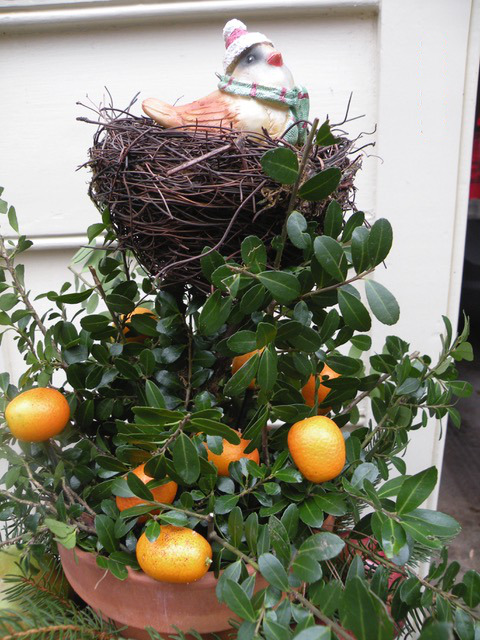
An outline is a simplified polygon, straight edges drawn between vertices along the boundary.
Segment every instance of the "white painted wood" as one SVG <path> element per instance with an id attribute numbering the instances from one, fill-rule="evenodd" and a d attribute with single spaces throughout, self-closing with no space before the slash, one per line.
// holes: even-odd
<path id="1" fill-rule="evenodd" d="M 85 160 L 95 127 L 75 121 L 76 116 L 90 115 L 88 111 L 75 105 L 77 101 L 100 103 L 105 95 L 105 84 L 109 88 L 118 107 L 125 107 L 139 90 L 142 98 L 153 96 L 172 102 L 193 100 L 214 89 L 217 81 L 214 71 L 221 71 L 223 52 L 222 30 L 226 15 L 213 18 L 172 23 L 160 20 L 145 25 L 55 29 L 48 31 L 8 31 L 0 40 L 0 72 L 3 98 L 0 102 L 0 122 L 5 123 L 0 138 L 0 176 L 8 198 L 17 208 L 23 232 L 37 237 L 84 234 L 86 226 L 98 220 L 98 213 L 86 196 L 88 172 L 74 170 Z M 337 122 L 342 121 L 350 92 L 353 91 L 352 114 L 369 114 L 365 119 L 352 123 L 351 131 L 372 130 L 376 119 L 376 13 L 357 11 L 352 13 L 302 15 L 295 19 L 293 28 L 289 13 L 247 20 L 252 27 L 266 31 L 280 47 L 296 81 L 307 86 L 312 97 L 312 113 L 323 117 L 328 113 Z M 375 171 L 365 170 L 358 183 L 362 206 L 372 207 Z M 138 103 L 133 112 L 141 114 Z M 371 169 L 378 163 L 370 160 Z"/>
<path id="2" fill-rule="evenodd" d="M 424 0 L 420 3 L 415 0 L 382 0 L 380 19 L 380 50 L 378 153 L 384 161 L 379 165 L 375 209 L 377 217 L 387 217 L 394 227 L 394 247 L 387 261 L 387 270 L 374 276 L 395 293 L 402 309 L 399 323 L 390 329 L 376 323 L 373 332 L 377 349 L 388 334 L 400 335 L 411 342 L 412 349 L 435 356 L 440 349 L 439 334 L 443 330 L 441 315 L 449 315 L 455 324 L 459 303 L 467 207 L 466 202 L 474 116 L 474 99 L 478 71 L 479 3 L 468 0 Z M 406 458 L 409 472 L 414 473 L 433 464 L 441 468 L 444 440 L 439 441 L 440 425 L 432 420 L 426 429 L 415 432 Z M 438 496 L 435 492 L 427 502 L 433 508 Z"/>
<path id="3" fill-rule="evenodd" d="M 308 12 L 337 13 L 341 11 L 360 12 L 366 10 L 376 10 L 381 0 L 296 0 L 292 2 L 288 0 L 197 0 L 170 2 L 121 2 L 100 4 L 99 0 L 91 0 L 87 3 L 71 1 L 43 4 L 32 2 L 8 3 L 0 2 L 0 24 L 7 29 L 37 28 L 64 25 L 73 23 L 88 24 L 98 24 L 108 22 L 117 24 L 122 21 L 138 23 L 155 19 L 184 19 L 191 20 L 192 18 L 228 16 L 235 12 L 245 14 L 289 14 L 298 17 L 299 14 Z M 5 10 L 1 11 L 3 5 Z"/>

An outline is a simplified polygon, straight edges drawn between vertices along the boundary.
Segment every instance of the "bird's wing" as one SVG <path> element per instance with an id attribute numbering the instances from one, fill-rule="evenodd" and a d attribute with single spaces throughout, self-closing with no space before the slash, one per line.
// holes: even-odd
<path id="1" fill-rule="evenodd" d="M 185 125 L 214 126 L 230 126 L 230 122 L 235 126 L 237 118 L 237 109 L 233 100 L 227 95 L 217 90 L 208 95 L 203 98 L 182 106 L 175 107 L 176 112 Z"/>

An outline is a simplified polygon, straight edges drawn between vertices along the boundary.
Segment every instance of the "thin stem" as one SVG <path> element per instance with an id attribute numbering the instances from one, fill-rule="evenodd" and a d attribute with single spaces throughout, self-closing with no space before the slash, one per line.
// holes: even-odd
<path id="1" fill-rule="evenodd" d="M 99 293 L 107 308 L 111 315 L 116 328 L 117 328 L 119 340 L 123 343 L 125 342 L 125 337 L 122 325 L 119 319 L 117 314 L 111 309 L 109 304 L 107 301 L 107 297 L 100 280 L 93 266 L 88 266 L 95 284 L 95 287 Z"/>
<path id="2" fill-rule="evenodd" d="M 339 282 L 323 288 L 310 291 L 302 295 L 300 298 L 301 299 L 312 297 L 316 295 L 336 289 L 345 285 L 364 278 L 375 270 L 375 268 L 371 268 L 351 278 L 341 282 Z"/>
<path id="3" fill-rule="evenodd" d="M 3 258 L 6 267 L 12 279 L 12 282 L 25 307 L 27 308 L 44 337 L 47 336 L 48 331 L 31 302 L 25 289 L 16 272 L 13 261 L 11 259 L 5 246 L 4 239 L 0 235 L 0 257 Z M 65 369 L 68 367 L 63 360 L 61 353 L 57 346 L 52 342 L 53 347 L 57 355 L 61 367 Z"/>
<path id="4" fill-rule="evenodd" d="M 98 514 L 88 505 L 84 499 L 75 492 L 72 488 L 68 486 L 65 479 L 62 479 L 62 485 L 64 490 L 70 497 L 74 502 L 77 502 L 82 505 L 89 514 L 94 517 Z"/>
<path id="5" fill-rule="evenodd" d="M 225 548 L 230 551 L 238 557 L 243 560 L 257 571 L 260 572 L 260 568 L 257 562 L 242 552 L 222 538 L 215 532 L 211 532 L 209 535 L 210 539 L 215 541 L 222 545 Z"/>
<path id="6" fill-rule="evenodd" d="M 200 514 L 184 508 L 173 506 L 175 505 L 153 501 L 149 501 L 145 504 L 151 504 L 160 507 L 164 509 L 178 511 L 183 513 L 188 516 L 203 520 L 209 523 L 212 514 Z"/>
<path id="7" fill-rule="evenodd" d="M 363 392 L 358 396 L 344 409 L 335 416 L 339 417 L 348 413 L 358 404 L 366 397 L 370 396 L 372 390 L 384 383 L 387 379 L 391 377 L 391 373 L 381 375 L 377 382 L 373 388 Z"/>
<path id="8" fill-rule="evenodd" d="M 190 401 L 192 389 L 191 378 L 192 380 L 193 360 L 193 352 L 192 348 L 193 338 L 192 328 L 190 324 L 184 319 L 184 321 L 187 333 L 188 343 L 188 362 L 187 381 L 184 405 L 185 410 L 187 410 Z"/>
<path id="9" fill-rule="evenodd" d="M 293 211 L 295 206 L 300 185 L 313 144 L 319 121 L 317 118 L 313 122 L 306 142 L 302 152 L 302 156 L 299 169 L 298 174 L 292 189 L 288 206 L 281 234 L 281 241 L 274 262 L 274 269 L 277 270 L 280 266 L 286 240 L 287 236 L 287 222 L 290 215 Z"/>
<path id="10" fill-rule="evenodd" d="M 190 420 L 191 414 L 189 413 L 179 422 L 178 426 L 171 436 L 167 439 L 163 445 L 153 453 L 153 456 L 164 454 L 167 449 L 171 443 L 175 440 L 189 420 Z"/>

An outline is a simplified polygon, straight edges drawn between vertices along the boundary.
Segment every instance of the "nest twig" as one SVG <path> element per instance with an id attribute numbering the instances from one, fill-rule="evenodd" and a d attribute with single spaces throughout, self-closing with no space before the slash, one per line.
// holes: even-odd
<path id="1" fill-rule="evenodd" d="M 241 242 L 247 235 L 256 235 L 262 239 L 273 256 L 270 241 L 281 232 L 290 188 L 276 183 L 264 174 L 260 162 L 265 151 L 287 143 L 259 133 L 240 132 L 224 127 L 211 127 L 205 130 L 194 130 L 182 127 L 166 129 L 144 117 L 136 117 L 127 112 L 111 108 L 99 110 L 100 121 L 84 120 L 98 125 L 88 163 L 92 173 L 89 195 L 100 209 L 108 205 L 112 223 L 121 247 L 132 251 L 144 268 L 154 276 L 167 277 L 170 282 L 186 282 L 205 290 L 207 285 L 201 273 L 199 258 L 205 247 L 216 248 L 225 256 L 234 259 L 239 256 Z M 333 165 L 342 171 L 342 179 L 337 191 L 331 197 L 336 199 L 345 211 L 354 208 L 353 178 L 360 165 L 360 155 L 352 159 L 354 142 L 342 137 L 335 146 L 327 147 L 314 147 L 306 169 L 306 177 Z M 328 201 L 317 203 L 302 203 L 301 209 L 306 218 L 318 220 L 320 228 Z M 290 255 L 286 251 L 284 260 L 288 261 Z"/>

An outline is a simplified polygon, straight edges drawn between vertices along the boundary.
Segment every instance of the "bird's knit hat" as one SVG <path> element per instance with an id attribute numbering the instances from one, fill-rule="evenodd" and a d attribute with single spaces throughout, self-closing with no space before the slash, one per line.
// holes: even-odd
<path id="1" fill-rule="evenodd" d="M 227 22 L 223 30 L 223 35 L 225 43 L 224 68 L 226 72 L 231 64 L 236 61 L 239 56 L 247 49 L 256 44 L 265 43 L 273 45 L 272 41 L 263 34 L 258 32 L 248 32 L 246 25 L 238 19 L 233 19 Z"/>

